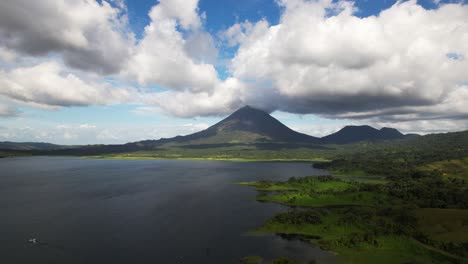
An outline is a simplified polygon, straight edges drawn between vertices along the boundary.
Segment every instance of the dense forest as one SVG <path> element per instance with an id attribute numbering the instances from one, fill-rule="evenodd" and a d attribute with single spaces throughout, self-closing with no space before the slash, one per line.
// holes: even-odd
<path id="1" fill-rule="evenodd" d="M 256 232 L 261 233 L 273 233 L 289 238 L 300 239 L 337 253 L 348 263 L 468 263 L 468 132 L 456 132 L 383 142 L 363 142 L 342 146 L 336 146 L 327 158 L 332 161 L 313 164 L 315 168 L 328 169 L 334 176 L 326 176 L 298 178 L 292 177 L 287 181 L 281 182 L 264 181 L 241 183 L 253 186 L 259 191 L 257 201 L 272 202 L 289 205 L 289 211 L 276 215 L 264 223 Z M 283 263 L 298 263 L 291 260 Z"/>

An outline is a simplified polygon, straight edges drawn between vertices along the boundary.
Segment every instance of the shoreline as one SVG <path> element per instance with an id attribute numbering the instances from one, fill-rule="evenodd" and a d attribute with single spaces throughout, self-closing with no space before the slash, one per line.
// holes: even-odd
<path id="1" fill-rule="evenodd" d="M 269 158 L 261 159 L 254 159 L 232 158 L 215 158 L 205 157 L 207 158 L 202 157 L 198 158 L 194 157 L 176 157 L 172 158 L 168 157 L 156 157 L 134 156 L 76 156 L 81 158 L 88 159 L 98 159 L 121 160 L 171 160 L 194 161 L 216 161 L 239 162 L 276 162 L 295 163 L 312 162 L 312 163 L 329 161 L 321 158 L 303 159 L 267 159 Z M 46 156 L 49 157 L 54 157 L 52 156 Z"/>
<path id="2" fill-rule="evenodd" d="M 173 157 L 175 158 L 167 157 L 158 157 L 136 156 L 83 156 L 61 155 L 19 155 L 17 156 L 0 156 L 0 158 L 8 159 L 9 158 L 20 158 L 43 157 L 48 157 L 52 158 L 56 157 L 67 158 L 73 158 L 109 160 L 170 160 L 193 161 L 215 161 L 238 162 L 266 162 L 303 163 L 309 162 L 313 163 L 324 162 L 330 161 L 325 159 L 320 158 L 304 159 L 267 159 L 269 158 L 261 159 L 263 158 L 255 159 L 231 158 L 222 158 L 198 157 Z"/>

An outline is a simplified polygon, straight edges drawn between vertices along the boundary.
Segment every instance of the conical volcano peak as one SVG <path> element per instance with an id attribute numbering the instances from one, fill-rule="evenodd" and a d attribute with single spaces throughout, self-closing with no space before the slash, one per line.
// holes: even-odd
<path id="1" fill-rule="evenodd" d="M 249 113 L 262 112 L 264 114 L 268 114 L 267 112 L 259 108 L 253 107 L 249 105 L 246 105 L 240 108 L 236 111 L 231 114 L 240 113 Z"/>
<path id="2" fill-rule="evenodd" d="M 237 136 L 241 135 L 241 141 L 245 141 L 248 139 L 259 139 L 286 142 L 310 142 L 315 140 L 316 138 L 303 134 L 297 132 L 292 130 L 264 111 L 247 105 L 236 111 L 226 118 L 206 130 L 211 134 L 215 134 L 219 137 L 226 138 L 234 138 Z"/>
<path id="3" fill-rule="evenodd" d="M 246 105 L 214 125 L 202 131 L 190 135 L 177 137 L 173 139 L 168 139 L 164 142 L 189 142 L 194 144 L 244 143 L 242 144 L 268 141 L 272 142 L 305 143 L 317 143 L 317 138 L 297 132 L 289 128 L 273 117 L 268 113 L 262 110 Z"/>
<path id="4" fill-rule="evenodd" d="M 273 119 L 270 115 L 262 110 L 247 105 L 239 109 L 226 118 L 227 119 L 240 118 L 244 120 L 248 119 L 265 118 L 269 118 Z"/>

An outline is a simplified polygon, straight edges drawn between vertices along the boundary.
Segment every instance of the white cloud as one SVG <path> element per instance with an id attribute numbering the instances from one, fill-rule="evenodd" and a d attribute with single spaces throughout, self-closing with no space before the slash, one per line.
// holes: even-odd
<path id="1" fill-rule="evenodd" d="M 243 42 L 244 42 L 248 35 L 250 35 L 253 27 L 252 23 L 248 21 L 246 21 L 241 23 L 237 23 L 233 25 L 226 30 L 220 33 L 220 36 L 226 41 L 227 41 L 228 46 L 235 46 Z"/>
<path id="2" fill-rule="evenodd" d="M 135 96 L 131 90 L 119 88 L 115 88 L 103 82 L 96 80 L 84 80 L 75 74 L 64 70 L 58 62 L 51 61 L 28 67 L 19 67 L 8 71 L 4 70 L 0 70 L 0 96 L 12 101 L 37 107 L 54 108 L 65 106 L 75 106 L 102 105 L 129 101 Z"/>
<path id="3" fill-rule="evenodd" d="M 138 44 L 127 68 L 126 74 L 137 79 L 140 84 L 147 85 L 153 84 L 168 89 L 164 92 L 145 95 L 144 103 L 158 107 L 178 117 L 188 117 L 208 115 L 222 115 L 239 107 L 242 103 L 242 95 L 245 85 L 234 78 L 229 78 L 221 81 L 214 66 L 218 54 L 213 37 L 203 30 L 201 22 L 203 19 L 198 15 L 197 1 L 184 2 L 183 8 L 178 8 L 178 2 L 162 1 L 157 5 L 153 7 L 150 13 L 151 22 L 145 29 L 144 37 Z M 152 107 L 140 107 L 137 112 L 147 112 Z M 181 32 L 178 27 L 182 27 L 187 32 Z"/>
<path id="4" fill-rule="evenodd" d="M 14 61 L 17 57 L 17 55 L 11 50 L 0 46 L 0 61 L 3 61 L 9 63 Z"/>
<path id="5" fill-rule="evenodd" d="M 312 113 L 321 114 L 331 117 L 346 117 L 354 112 L 358 114 L 375 111 L 384 111 L 403 107 L 416 113 L 428 108 L 439 111 L 438 115 L 447 117 L 457 113 L 467 114 L 467 110 L 456 108 L 452 104 L 467 105 L 466 97 L 459 95 L 464 88 L 460 90 L 460 85 L 468 80 L 468 60 L 464 59 L 468 53 L 468 6 L 457 4 L 441 5 L 437 10 L 426 10 L 414 1 L 400 2 L 376 16 L 361 18 L 354 16 L 350 2 L 314 1 L 293 0 L 281 2 L 284 8 L 279 25 L 270 25 L 263 20 L 246 29 L 241 25 L 231 27 L 226 34 L 242 37 L 234 37 L 240 44 L 237 54 L 232 60 L 231 69 L 233 77 L 259 87 L 270 87 L 271 92 L 265 96 L 264 104 L 271 102 L 269 108 L 299 113 Z M 447 55 L 451 53 L 461 55 L 455 60 Z M 236 30 L 240 28 L 241 33 L 228 33 Z"/>
<path id="6" fill-rule="evenodd" d="M 192 93 L 188 91 L 182 92 L 173 92 L 173 91 L 156 94 L 152 97 L 146 99 L 148 103 L 158 106 L 167 112 L 178 117 L 187 117 L 202 116 L 223 115 L 228 114 L 242 105 L 243 95 L 245 89 L 245 85 L 234 78 L 229 78 L 215 86 L 213 92 L 206 92 Z"/>
<path id="7" fill-rule="evenodd" d="M 246 103 L 269 111 L 280 110 L 295 113 L 310 113 L 333 119 L 337 118 L 351 123 L 390 124 L 405 131 L 437 131 L 435 124 L 451 129 L 457 127 L 465 128 L 468 115 L 468 44 L 468 6 L 461 4 L 440 4 L 435 10 L 426 10 L 414 1 L 401 1 L 377 15 L 364 18 L 357 17 L 351 1 L 312 0 L 278 0 L 282 10 L 278 25 L 270 25 L 265 19 L 255 22 L 244 21 L 233 25 L 213 38 L 204 28 L 205 15 L 198 10 L 198 0 L 161 0 L 149 12 L 150 22 L 145 28 L 142 39 L 136 42 L 129 28 L 126 8 L 123 1 L 66 0 L 0 1 L 0 97 L 3 101 L 51 109 L 67 106 L 102 105 L 132 101 L 142 103 L 136 112 L 147 113 L 156 109 L 180 117 L 188 117 L 227 114 Z M 221 79 L 216 69 L 219 44 L 219 38 L 225 46 L 238 50 L 229 64 L 229 77 Z M 138 89 L 120 89 L 121 78 L 125 78 L 125 82 L 145 86 L 145 93 L 140 93 Z M 16 115 L 14 107 L 0 106 L 0 116 Z M 334 122 L 314 130 L 319 134 L 327 133 L 336 127 Z M 163 88 L 158 93 L 148 92 L 149 87 Z M 103 138 L 116 132 L 109 130 L 101 132 Z M 67 137 L 74 140 L 75 131 L 67 131 Z M 302 131 L 312 131 L 306 126 L 297 126 Z M 97 128 L 90 126 L 85 128 L 90 131 Z"/>
<path id="8" fill-rule="evenodd" d="M 209 33 L 201 31 L 197 31 L 189 35 L 185 42 L 184 48 L 188 55 L 197 63 L 207 63 L 215 65 L 217 63 L 218 55 L 218 51 L 215 45 L 214 39 L 212 37 Z"/>
<path id="9" fill-rule="evenodd" d="M 46 55 L 50 53 L 57 53 L 61 55 L 66 64 L 76 68 L 83 69 L 106 74 L 118 72 L 130 53 L 134 40 L 128 29 L 125 6 L 119 1 L 112 1 L 118 4 L 113 6 L 106 1 L 99 2 L 91 0 L 78 0 L 74 1 L 62 0 L 6 0 L 0 2 L 0 45 L 28 55 Z"/>
<path id="10" fill-rule="evenodd" d="M 198 0 L 160 0 L 158 4 L 153 7 L 150 13 L 150 16 L 153 22 L 156 21 L 177 20 L 178 24 L 180 24 L 182 28 L 187 29 L 196 29 L 201 26 L 201 22 L 200 18 L 198 14 Z"/>
<path id="11" fill-rule="evenodd" d="M 212 64 L 207 64 L 202 61 L 193 59 L 187 51 L 186 45 L 187 41 L 177 27 L 180 26 L 186 29 L 198 30 L 201 24 L 197 11 L 197 0 L 185 1 L 174 1 L 162 0 L 159 4 L 154 6 L 150 12 L 151 23 L 145 27 L 144 37 L 138 44 L 132 57 L 125 71 L 126 75 L 134 78 L 143 85 L 154 84 L 173 90 L 178 90 L 183 91 L 188 90 L 194 92 L 211 91 L 215 85 L 219 82 L 216 70 Z M 205 33 L 198 32 L 200 37 L 194 40 L 198 42 L 197 46 L 205 47 L 210 53 L 213 45 L 209 43 L 211 38 L 206 37 Z M 204 44 L 200 42 L 209 42 Z"/>

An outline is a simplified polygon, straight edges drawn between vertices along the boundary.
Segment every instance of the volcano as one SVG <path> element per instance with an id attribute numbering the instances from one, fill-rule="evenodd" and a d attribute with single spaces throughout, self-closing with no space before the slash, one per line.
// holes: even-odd
<path id="1" fill-rule="evenodd" d="M 166 139 L 167 141 L 186 142 L 201 143 L 205 144 L 212 143 L 244 143 L 267 142 L 308 143 L 319 143 L 319 138 L 314 137 L 301 133 L 295 131 L 286 126 L 266 112 L 249 106 L 241 108 L 219 122 L 205 130 L 186 136 L 179 136 L 172 139 Z"/>

